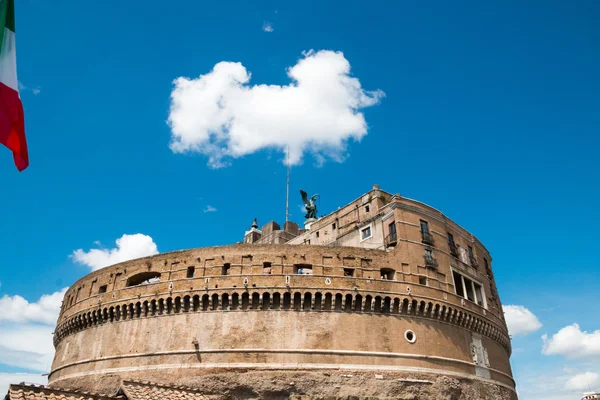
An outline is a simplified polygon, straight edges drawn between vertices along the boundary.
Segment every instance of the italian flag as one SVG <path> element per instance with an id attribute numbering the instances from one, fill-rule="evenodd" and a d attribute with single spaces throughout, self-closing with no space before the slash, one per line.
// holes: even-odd
<path id="1" fill-rule="evenodd" d="M 0 0 L 0 142 L 12 151 L 16 167 L 20 171 L 24 170 L 29 164 L 27 147 L 25 135 L 23 107 L 19 95 L 16 68 L 15 28 L 14 7 L 14 0 Z"/>

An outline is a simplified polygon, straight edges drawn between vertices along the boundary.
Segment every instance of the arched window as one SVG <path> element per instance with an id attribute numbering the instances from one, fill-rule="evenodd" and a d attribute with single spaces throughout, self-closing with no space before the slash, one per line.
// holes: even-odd
<path id="1" fill-rule="evenodd" d="M 324 310 L 327 311 L 331 311 L 332 305 L 332 294 L 330 293 L 326 293 L 325 297 L 325 301 Z"/>
<path id="2" fill-rule="evenodd" d="M 237 293 L 233 293 L 231 297 L 231 309 L 233 310 L 237 310 L 239 307 L 239 294 Z"/>
<path id="3" fill-rule="evenodd" d="M 249 294 L 246 292 L 245 291 L 242 295 L 242 310 L 247 310 L 249 306 Z"/>
<path id="4" fill-rule="evenodd" d="M 342 301 L 343 297 L 342 295 L 338 293 L 335 297 L 335 311 L 341 311 L 342 309 Z"/>
<path id="5" fill-rule="evenodd" d="M 362 303 L 363 299 L 361 295 L 356 295 L 355 299 L 355 303 L 354 310 L 358 312 L 361 312 L 362 310 Z"/>
<path id="6" fill-rule="evenodd" d="M 266 311 L 270 309 L 271 304 L 270 303 L 270 295 L 269 293 L 265 293 L 263 294 L 262 303 L 262 310 Z"/>
<path id="7" fill-rule="evenodd" d="M 160 281 L 161 274 L 159 272 L 155 272 L 147 271 L 149 272 L 144 272 L 136 274 L 128 278 L 126 286 L 129 287 L 153 283 Z"/>
<path id="8" fill-rule="evenodd" d="M 255 310 L 256 310 L 260 309 L 260 297 L 259 293 L 253 293 L 252 296 L 252 309 Z"/>
<path id="9" fill-rule="evenodd" d="M 301 310 L 301 301 L 302 297 L 300 293 L 298 292 L 297 291 L 294 295 L 294 310 L 298 311 Z"/>
<path id="10" fill-rule="evenodd" d="M 345 300 L 344 311 L 349 312 L 353 311 L 352 310 L 352 295 L 350 294 L 348 294 L 345 296 Z"/>
<path id="11" fill-rule="evenodd" d="M 273 301 L 272 308 L 275 310 L 279 310 L 281 306 L 281 297 L 280 293 L 277 293 L 277 292 L 273 294 Z"/>
<path id="12" fill-rule="evenodd" d="M 303 309 L 306 310 L 310 310 L 311 308 L 312 298 L 312 294 L 309 292 L 308 292 L 304 294 L 304 300 Z"/>
<path id="13" fill-rule="evenodd" d="M 225 310 L 229 310 L 229 306 L 230 304 L 229 300 L 229 296 L 227 293 L 223 293 L 221 297 L 222 301 L 222 309 Z"/>
<path id="14" fill-rule="evenodd" d="M 208 294 L 206 294 L 202 296 L 202 309 L 203 311 L 207 311 L 209 308 L 209 298 Z"/>
<path id="15" fill-rule="evenodd" d="M 217 310 L 219 305 L 219 295 L 215 293 L 215 294 L 212 295 L 212 305 L 211 310 Z"/>
<path id="16" fill-rule="evenodd" d="M 289 310 L 291 305 L 291 295 L 289 292 L 285 292 L 283 298 L 283 309 L 285 310 Z"/>
<path id="17" fill-rule="evenodd" d="M 316 292 L 314 298 L 314 309 L 320 311 L 322 308 L 322 293 L 318 292 Z"/>

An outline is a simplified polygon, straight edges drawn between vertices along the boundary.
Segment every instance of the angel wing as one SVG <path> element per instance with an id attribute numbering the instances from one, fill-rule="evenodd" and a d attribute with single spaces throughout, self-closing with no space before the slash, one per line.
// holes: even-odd
<path id="1" fill-rule="evenodd" d="M 302 199 L 305 205 L 310 205 L 310 203 L 308 197 L 307 192 L 300 190 L 300 193 L 302 197 Z"/>

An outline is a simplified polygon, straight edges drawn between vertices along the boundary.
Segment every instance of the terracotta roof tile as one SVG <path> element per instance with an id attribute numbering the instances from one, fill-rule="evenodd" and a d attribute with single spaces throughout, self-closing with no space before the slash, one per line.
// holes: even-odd
<path id="1" fill-rule="evenodd" d="M 171 386 L 149 382 L 133 381 L 123 381 L 122 386 L 122 390 L 129 400 L 205 400 L 208 398 L 201 394 L 199 390 L 187 387 L 179 386 Z"/>
<path id="2" fill-rule="evenodd" d="M 11 384 L 9 388 L 7 396 L 4 398 L 7 400 L 98 400 L 125 399 L 121 396 L 106 396 L 83 392 L 62 390 L 60 389 L 53 389 L 43 386 L 32 385 L 21 383 L 23 384 Z"/>

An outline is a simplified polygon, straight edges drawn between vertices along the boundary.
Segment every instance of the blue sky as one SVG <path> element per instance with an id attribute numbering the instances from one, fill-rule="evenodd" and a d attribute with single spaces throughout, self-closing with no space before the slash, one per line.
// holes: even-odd
<path id="1" fill-rule="evenodd" d="M 38 303 L 40 296 L 58 292 L 89 271 L 91 261 L 70 257 L 76 249 L 113 249 L 124 234 L 136 234 L 146 252 L 172 250 L 238 242 L 255 216 L 262 223 L 285 218 L 285 170 L 281 143 L 293 143 L 300 157 L 292 168 L 292 219 L 301 220 L 299 189 L 321 194 L 320 211 L 329 212 L 359 196 L 377 182 L 384 190 L 420 200 L 436 207 L 477 236 L 490 249 L 502 303 L 523 306 L 543 325 L 535 331 L 535 323 L 513 338 L 512 364 L 522 399 L 577 399 L 581 385 L 568 380 L 581 374 L 600 387 L 600 331 L 600 312 L 597 307 L 600 266 L 596 257 L 600 170 L 597 154 L 600 146 L 600 3 L 594 1 L 468 2 L 281 2 L 163 2 L 130 0 L 126 2 L 16 0 L 17 59 L 31 163 L 25 172 L 17 173 L 8 150 L 0 148 L 0 179 L 3 195 L 0 201 L 1 287 L 2 301 L 18 310 L 13 317 L 0 317 L 0 337 L 11 338 L 19 331 L 42 335 L 52 331 L 46 317 L 60 295 Z M 170 107 L 175 78 L 186 77 L 196 86 L 209 82 L 216 64 L 226 61 L 244 65 L 222 64 L 233 71 L 252 75 L 242 92 L 226 81 L 230 101 L 241 103 L 227 111 L 248 124 L 261 123 L 288 139 L 269 136 L 252 148 L 252 131 L 238 147 L 219 141 L 201 141 L 193 123 L 181 129 L 193 142 L 182 152 L 174 151 Z M 290 104 L 268 98 L 264 104 L 289 106 L 291 125 L 270 115 L 259 117 L 242 99 L 260 98 L 255 85 L 291 85 L 288 69 L 325 53 L 332 56 L 305 69 L 312 80 L 327 75 L 327 67 L 346 62 L 368 100 L 358 107 L 367 125 L 341 129 L 327 146 L 314 146 L 314 140 L 324 134 L 308 122 L 331 121 L 335 113 L 303 108 L 303 97 L 296 91 Z M 47 348 L 28 349 L 24 345 L 0 346 L 0 373 L 40 373 L 17 362 L 31 357 L 40 365 L 48 359 Z M 333 94 L 307 84 L 306 95 L 334 108 L 357 93 Z M 215 145 L 225 166 L 214 168 Z M 542 334 L 547 334 L 546 354 L 542 354 Z M 264 93 L 279 92 L 281 88 L 270 86 Z M 578 329 L 560 330 L 577 323 Z"/>

